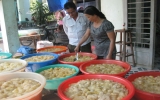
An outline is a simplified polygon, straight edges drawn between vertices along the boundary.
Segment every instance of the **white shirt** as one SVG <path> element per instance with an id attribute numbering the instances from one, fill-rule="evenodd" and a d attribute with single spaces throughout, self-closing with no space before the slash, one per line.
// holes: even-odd
<path id="1" fill-rule="evenodd" d="M 84 15 L 83 13 L 78 13 L 78 17 L 77 17 L 76 21 L 68 15 L 63 18 L 63 26 L 64 30 L 67 35 L 69 39 L 69 44 L 77 46 L 81 39 L 85 33 L 88 27 L 88 21 Z M 90 42 L 91 42 L 90 36 L 82 45 L 82 46 L 88 44 Z"/>

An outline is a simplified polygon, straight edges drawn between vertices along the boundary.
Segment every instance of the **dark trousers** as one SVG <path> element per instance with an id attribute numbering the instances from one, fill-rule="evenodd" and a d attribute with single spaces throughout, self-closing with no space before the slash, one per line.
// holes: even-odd
<path id="1" fill-rule="evenodd" d="M 113 61 L 116 57 L 116 53 L 113 53 L 112 55 L 112 59 Z M 97 59 L 107 59 L 103 57 L 105 56 L 97 56 Z"/>
<path id="2" fill-rule="evenodd" d="M 97 56 L 97 59 L 104 59 L 104 56 Z"/>
<path id="3" fill-rule="evenodd" d="M 82 46 L 81 46 L 79 51 L 83 52 L 87 52 L 92 53 L 91 46 L 91 42 L 87 44 Z M 70 53 L 72 52 L 76 52 L 74 50 L 76 46 L 72 45 L 69 44 L 68 47 Z"/>

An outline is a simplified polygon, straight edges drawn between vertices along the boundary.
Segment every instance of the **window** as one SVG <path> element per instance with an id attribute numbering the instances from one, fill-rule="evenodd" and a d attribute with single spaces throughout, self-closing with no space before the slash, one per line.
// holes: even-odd
<path id="1" fill-rule="evenodd" d="M 134 46 L 142 48 L 150 48 L 150 21 L 151 15 L 150 17 L 151 13 L 151 0 L 128 0 L 127 7 L 128 5 L 128 10 L 127 8 L 128 14 L 128 29 L 132 31 L 132 40 L 134 44 Z"/>

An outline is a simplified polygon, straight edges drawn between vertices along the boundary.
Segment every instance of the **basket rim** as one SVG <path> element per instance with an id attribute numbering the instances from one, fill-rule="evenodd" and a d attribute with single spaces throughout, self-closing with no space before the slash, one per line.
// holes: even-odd
<path id="1" fill-rule="evenodd" d="M 80 63 L 88 62 L 88 61 L 82 61 L 82 62 L 66 62 L 62 60 L 64 58 L 64 56 L 67 56 L 68 57 L 68 56 L 76 55 L 76 53 L 67 53 L 59 56 L 58 60 L 60 63 L 64 63 L 64 64 L 72 63 L 72 64 L 79 64 Z M 84 54 L 91 55 L 91 56 L 94 56 L 92 60 L 97 59 L 97 55 L 92 53 L 88 53 L 88 52 L 78 52 L 79 55 L 84 55 Z M 89 61 L 91 61 L 89 60 Z"/>
<path id="2" fill-rule="evenodd" d="M 101 60 L 94 60 L 86 62 L 82 64 L 81 64 L 79 68 L 80 68 L 80 71 L 86 74 L 93 74 L 97 75 L 99 73 L 90 73 L 85 70 L 84 70 L 83 66 L 84 68 L 84 64 L 85 65 L 92 62 L 96 62 L 96 64 L 107 64 L 107 62 L 112 62 L 112 61 L 117 62 L 123 63 L 124 64 L 128 66 L 128 68 L 124 67 L 120 65 L 122 67 L 126 69 L 125 71 L 120 73 L 114 74 L 100 74 L 103 75 L 117 75 L 124 74 L 130 71 L 131 69 L 131 65 L 129 63 L 118 60 L 109 60 L 105 59 L 107 60 L 103 59 Z M 87 67 L 89 66 L 85 66 L 85 69 Z M 116 65 L 118 65 L 117 63 Z M 102 62 L 104 63 L 101 63 Z M 113 63 L 113 64 L 114 64 L 115 63 Z"/>
<path id="3" fill-rule="evenodd" d="M 70 68 L 69 67 L 70 66 L 74 67 L 72 68 L 76 70 L 77 71 L 73 74 L 72 75 L 61 78 L 57 78 L 48 80 L 46 79 L 47 82 L 49 82 L 58 80 L 62 80 L 76 75 L 79 73 L 79 68 L 73 65 L 65 64 L 53 64 L 55 65 L 51 65 L 43 67 L 35 71 L 37 73 L 39 73 L 50 68 L 63 67 Z M 66 66 L 67 66 L 67 67 L 66 67 Z"/>

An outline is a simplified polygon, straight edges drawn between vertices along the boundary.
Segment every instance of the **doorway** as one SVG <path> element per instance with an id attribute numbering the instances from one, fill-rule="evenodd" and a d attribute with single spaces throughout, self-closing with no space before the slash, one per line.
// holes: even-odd
<path id="1" fill-rule="evenodd" d="M 158 0 L 125 0 L 126 7 L 125 10 L 127 15 L 124 16 L 126 16 L 125 20 L 127 27 L 127 29 L 131 30 L 132 35 L 132 39 L 134 48 L 134 52 L 135 56 L 136 66 L 139 66 L 144 67 L 148 69 L 153 69 L 154 67 L 154 63 L 155 39 L 155 24 L 156 6 L 155 6 Z M 131 60 L 131 58 L 128 58 L 128 62 L 132 61 Z M 129 51 L 131 50 L 127 49 L 129 53 L 131 52 Z"/>
<path id="2" fill-rule="evenodd" d="M 160 12 L 160 6 L 156 6 L 156 31 L 155 38 L 156 36 L 155 41 L 155 62 L 154 60 L 155 69 L 159 69 L 160 71 L 160 16 L 159 18 Z M 160 4 L 160 0 L 155 1 L 158 2 L 155 4 Z"/>

